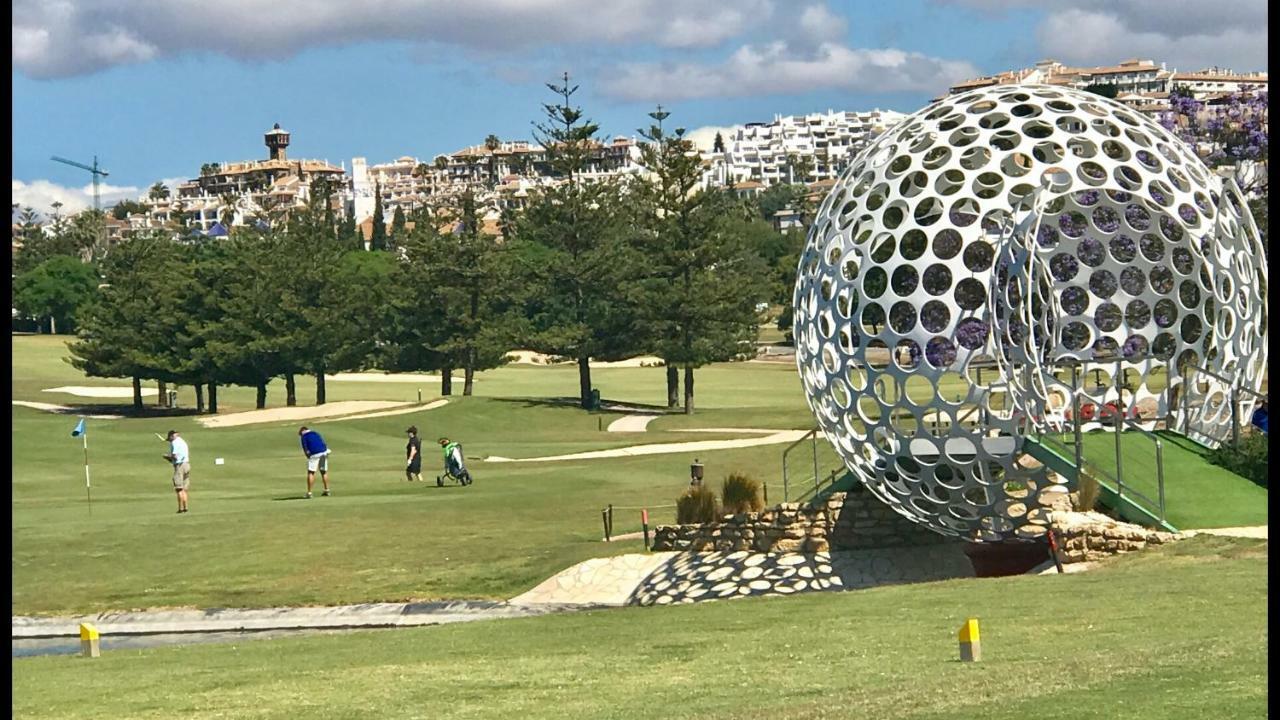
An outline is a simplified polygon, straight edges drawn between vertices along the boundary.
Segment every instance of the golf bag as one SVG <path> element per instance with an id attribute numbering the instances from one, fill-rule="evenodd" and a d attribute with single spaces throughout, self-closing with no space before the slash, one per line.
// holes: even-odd
<path id="1" fill-rule="evenodd" d="M 458 443 L 456 456 L 452 453 L 446 456 L 445 461 L 445 466 L 446 474 L 436 478 L 437 486 L 442 488 L 446 477 L 455 481 L 460 485 L 465 486 L 472 484 L 472 479 L 462 460 L 463 453 L 462 446 Z"/>

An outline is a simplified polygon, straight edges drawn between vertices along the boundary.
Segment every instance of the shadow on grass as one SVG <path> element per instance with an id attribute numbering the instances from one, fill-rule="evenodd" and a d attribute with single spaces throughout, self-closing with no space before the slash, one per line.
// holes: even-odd
<path id="1" fill-rule="evenodd" d="M 144 406 L 141 410 L 137 409 L 131 404 L 122 405 L 100 404 L 87 404 L 81 405 L 66 406 L 66 409 L 52 409 L 47 411 L 53 414 L 68 416 L 107 415 L 115 415 L 127 418 L 158 418 L 171 417 L 175 418 L 209 414 L 200 412 L 192 408 L 164 408 L 152 406 Z"/>
<path id="2" fill-rule="evenodd" d="M 573 397 L 537 398 L 525 397 L 523 398 L 492 398 L 498 402 L 519 404 L 523 407 L 529 408 L 552 407 L 572 407 L 581 409 L 581 398 Z M 662 415 L 680 412 L 680 408 L 670 409 L 663 405 L 638 403 L 626 403 L 601 399 L 601 410 L 607 412 L 641 412 Z"/>

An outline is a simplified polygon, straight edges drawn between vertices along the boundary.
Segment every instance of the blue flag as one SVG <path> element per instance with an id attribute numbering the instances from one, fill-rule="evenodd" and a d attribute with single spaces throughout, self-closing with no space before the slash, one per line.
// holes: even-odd
<path id="1" fill-rule="evenodd" d="M 86 432 L 85 424 L 85 420 L 81 418 L 75 428 L 71 433 L 71 437 L 79 437 Z"/>

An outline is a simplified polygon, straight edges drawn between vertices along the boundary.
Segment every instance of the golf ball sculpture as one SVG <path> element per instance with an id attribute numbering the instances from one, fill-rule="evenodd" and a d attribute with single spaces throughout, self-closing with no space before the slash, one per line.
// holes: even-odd
<path id="1" fill-rule="evenodd" d="M 1236 183 L 1213 174 L 1192 150 L 1157 123 L 1113 101 L 1076 90 L 1040 85 L 1002 85 L 948 97 L 906 118 L 863 151 L 820 205 L 800 261 L 794 297 L 796 360 L 808 401 L 825 436 L 865 487 L 904 516 L 939 533 L 982 542 L 1042 535 L 1051 502 L 1071 488 L 1024 451 L 1027 435 L 1065 429 L 1075 411 L 1085 426 L 1114 428 L 1116 421 L 1150 428 L 1158 418 L 1210 445 L 1231 426 L 1230 387 L 1197 368 L 1230 378 L 1255 391 L 1261 382 L 1266 350 L 1266 267 L 1259 234 Z M 1252 397 L 1241 392 L 1236 409 L 1247 422 Z"/>

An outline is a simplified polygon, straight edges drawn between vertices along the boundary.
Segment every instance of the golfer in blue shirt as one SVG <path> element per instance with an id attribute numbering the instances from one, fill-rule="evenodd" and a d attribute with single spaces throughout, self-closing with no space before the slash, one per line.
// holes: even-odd
<path id="1" fill-rule="evenodd" d="M 327 461 L 330 451 L 319 433 L 304 426 L 299 429 L 300 440 L 303 452 L 307 459 L 307 491 L 304 497 L 309 500 L 312 496 L 315 473 L 320 472 L 323 487 L 322 496 L 330 496 L 330 491 L 327 473 Z"/>

